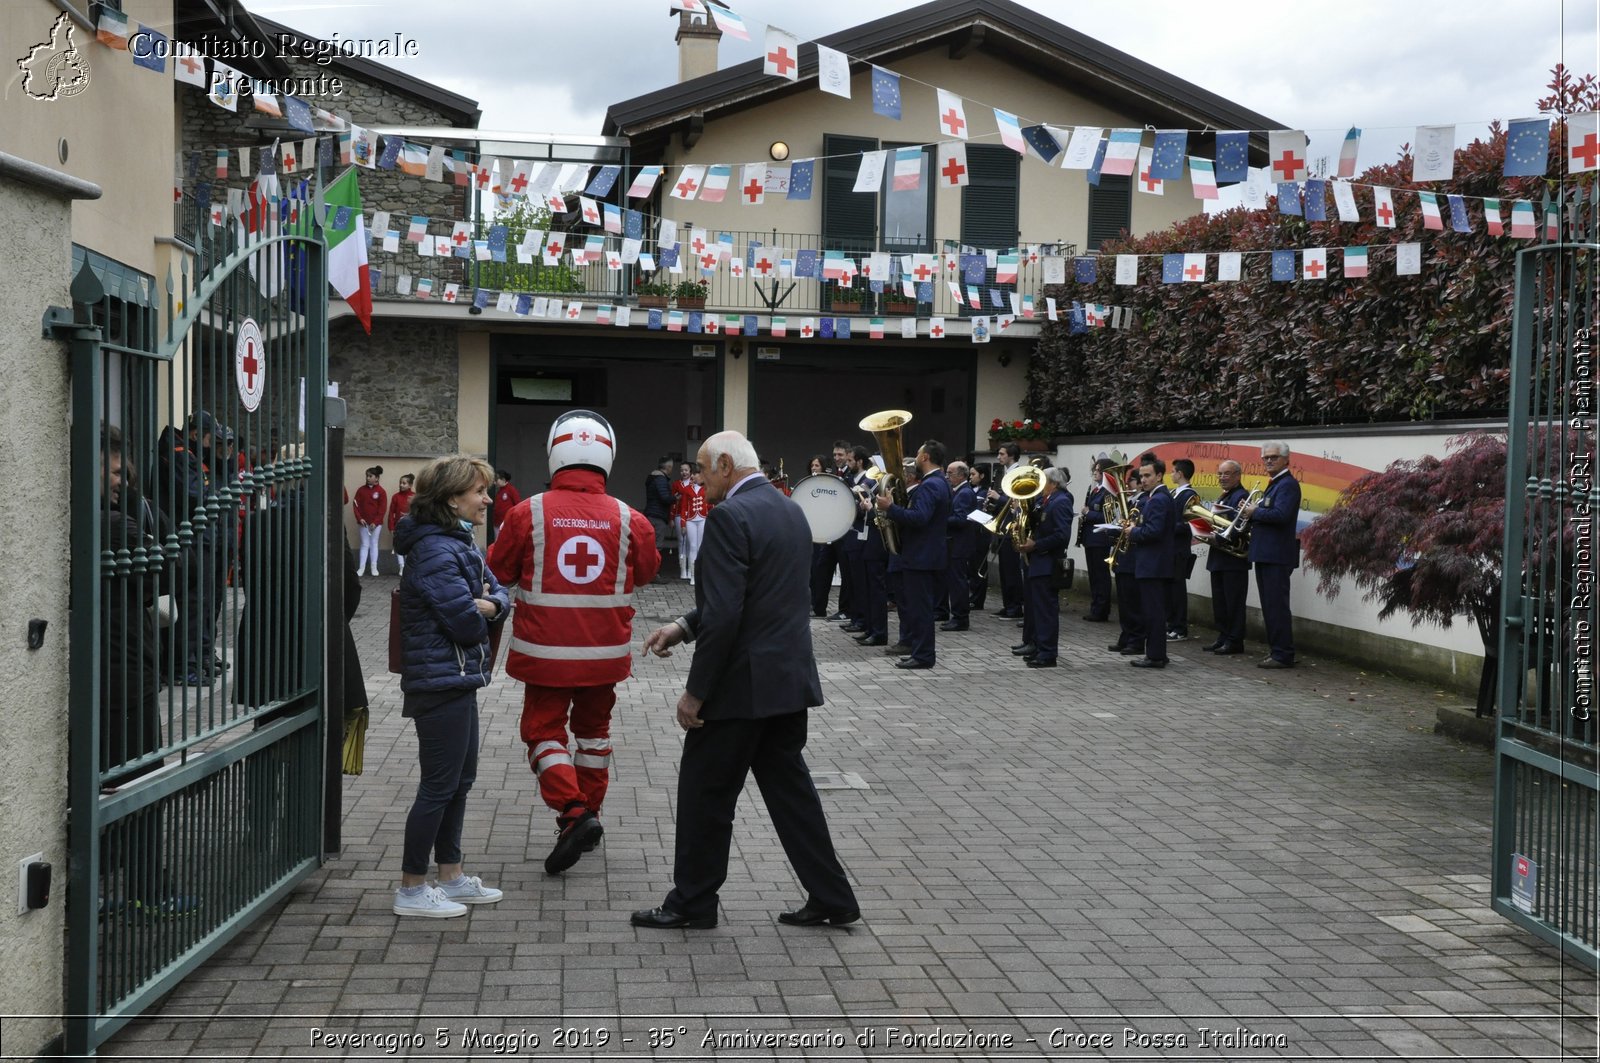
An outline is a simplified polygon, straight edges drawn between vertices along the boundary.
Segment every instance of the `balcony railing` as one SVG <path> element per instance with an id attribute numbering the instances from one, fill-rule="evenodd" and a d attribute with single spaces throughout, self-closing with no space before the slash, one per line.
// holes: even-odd
<path id="1" fill-rule="evenodd" d="M 411 293 L 398 293 L 399 274 L 375 241 L 368 258 L 377 274 L 374 297 L 385 301 L 418 299 L 418 282 L 425 278 L 433 280 L 429 301 L 442 300 L 447 282 L 460 284 L 454 302 L 471 305 L 479 289 L 485 290 L 489 307 L 494 308 L 501 291 L 594 304 L 638 305 L 640 284 L 707 281 L 706 311 L 788 315 L 912 317 L 1012 314 L 1010 293 L 1033 296 L 1035 317 L 1044 318 L 1044 254 L 1030 260 L 1023 247 L 1016 282 L 996 283 L 992 267 L 978 287 L 982 309 L 953 298 L 944 275 L 944 255 L 962 250 L 958 241 L 936 241 L 931 252 L 936 268 L 929 282 L 931 299 L 906 299 L 900 284 L 899 267 L 911 251 L 823 238 L 819 234 L 712 230 L 707 233 L 710 248 L 718 248 L 719 237 L 732 236 L 733 255 L 747 264 L 742 278 L 733 276 L 727 259 L 708 275 L 687 252 L 687 230 L 681 233 L 685 254 L 681 274 L 662 269 L 647 274 L 632 263 L 613 270 L 604 259 L 574 266 L 563 253 L 561 265 L 518 264 L 515 245 L 506 247 L 506 262 L 458 258 L 433 260 L 438 266 L 430 276 L 427 259 L 408 262 L 404 268 L 411 276 Z M 847 301 L 836 282 L 807 277 L 758 276 L 750 266 L 750 246 L 783 250 L 783 257 L 793 259 L 801 248 L 816 251 L 819 271 L 823 250 L 841 251 L 860 264 L 865 255 L 883 250 L 891 254 L 892 273 L 878 293 L 858 273 L 850 292 L 856 301 Z M 594 230 L 560 233 L 578 247 Z M 643 251 L 659 261 L 659 250 L 652 239 L 644 242 Z M 1075 249 L 1056 245 L 1055 254 L 1070 258 Z M 968 288 L 964 279 L 959 281 L 964 296 Z M 615 251 L 615 237 L 606 253 Z"/>

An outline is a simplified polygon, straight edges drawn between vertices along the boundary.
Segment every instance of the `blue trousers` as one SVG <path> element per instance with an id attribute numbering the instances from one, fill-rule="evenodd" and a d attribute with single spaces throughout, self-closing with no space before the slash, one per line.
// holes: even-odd
<path id="1" fill-rule="evenodd" d="M 466 798 L 475 780 L 478 760 L 479 720 L 475 691 L 465 691 L 459 698 L 437 706 L 414 717 L 421 774 L 417 794 L 406 821 L 402 872 L 419 876 L 428 873 L 430 850 L 438 864 L 460 864 L 462 857 L 460 845 Z"/>
<path id="2" fill-rule="evenodd" d="M 1059 593 L 1050 587 L 1050 575 L 1046 573 L 1027 577 L 1027 601 L 1026 608 L 1024 642 L 1032 641 L 1039 660 L 1054 660 L 1058 652 L 1059 626 Z M 1030 630 L 1032 638 L 1027 637 Z"/>
<path id="3" fill-rule="evenodd" d="M 865 563 L 866 578 L 867 612 L 866 626 L 868 635 L 872 637 L 888 637 L 888 609 L 887 558 L 878 558 Z"/>
<path id="4" fill-rule="evenodd" d="M 1218 632 L 1218 640 L 1226 645 L 1242 647 L 1245 636 L 1245 621 L 1249 574 L 1247 570 L 1224 570 L 1211 572 L 1213 613 Z"/>
<path id="5" fill-rule="evenodd" d="M 949 618 L 953 621 L 964 624 L 970 621 L 970 579 L 972 560 L 971 556 L 951 557 L 946 573 L 946 593 L 948 597 Z"/>
<path id="6" fill-rule="evenodd" d="M 1144 644 L 1146 658 L 1155 661 L 1167 661 L 1167 624 L 1166 611 L 1169 580 L 1157 578 L 1135 579 L 1139 593 L 1141 618 L 1145 629 Z"/>
<path id="7" fill-rule="evenodd" d="M 1295 655 L 1290 604 L 1290 579 L 1293 569 L 1290 565 L 1255 562 L 1256 580 L 1270 654 L 1273 659 L 1286 663 L 1294 663 Z"/>
<path id="8" fill-rule="evenodd" d="M 942 571 L 907 569 L 901 572 L 904 593 L 899 604 L 905 640 L 911 645 L 910 657 L 920 663 L 933 665 L 936 659 L 935 642 L 934 607 Z"/>
<path id="9" fill-rule="evenodd" d="M 1112 577 L 1110 569 L 1106 562 L 1109 551 L 1105 546 L 1085 545 L 1084 550 L 1090 593 L 1089 615 L 1101 620 L 1109 618 L 1112 593 Z"/>
<path id="10" fill-rule="evenodd" d="M 1117 594 L 1120 631 L 1119 641 L 1123 647 L 1144 650 L 1146 630 L 1141 608 L 1138 583 L 1131 571 L 1115 573 L 1115 585 Z"/>

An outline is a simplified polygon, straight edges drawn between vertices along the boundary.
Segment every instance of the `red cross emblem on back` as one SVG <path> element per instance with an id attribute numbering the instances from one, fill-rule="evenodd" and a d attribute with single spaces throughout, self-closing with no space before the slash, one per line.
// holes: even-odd
<path id="1" fill-rule="evenodd" d="M 580 444 L 586 445 L 591 442 L 593 437 L 591 433 L 586 430 L 580 430 L 575 437 Z"/>

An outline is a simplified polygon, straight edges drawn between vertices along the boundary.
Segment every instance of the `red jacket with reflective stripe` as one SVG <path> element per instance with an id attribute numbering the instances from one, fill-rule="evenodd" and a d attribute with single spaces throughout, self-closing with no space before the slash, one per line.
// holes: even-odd
<path id="1" fill-rule="evenodd" d="M 552 687 L 589 686 L 617 683 L 631 675 L 632 598 L 635 587 L 653 580 L 661 566 L 653 528 L 645 516 L 605 493 L 605 477 L 587 470 L 569 469 L 556 473 L 549 491 L 528 497 L 506 513 L 488 559 L 495 576 L 510 589 L 515 605 L 507 673 L 528 684 Z"/>

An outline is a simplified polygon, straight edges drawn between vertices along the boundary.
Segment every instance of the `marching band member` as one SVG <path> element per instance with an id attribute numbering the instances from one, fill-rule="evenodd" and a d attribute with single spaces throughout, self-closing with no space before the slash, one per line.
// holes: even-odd
<path id="1" fill-rule="evenodd" d="M 951 512 L 947 522 L 948 562 L 945 577 L 950 614 L 940 631 L 969 631 L 971 563 L 977 540 L 978 526 L 967 517 L 977 506 L 976 494 L 967 481 L 968 467 L 964 461 L 953 461 L 944 472 L 952 490 Z"/>
<path id="2" fill-rule="evenodd" d="M 983 611 L 988 589 L 988 571 L 989 549 L 992 537 L 986 528 L 973 522 L 974 547 L 969 569 L 970 610 Z M 978 508 L 982 509 L 987 498 L 986 471 L 982 466 L 974 464 L 969 470 L 968 481 L 974 493 L 974 499 Z"/>
<path id="3" fill-rule="evenodd" d="M 683 511 L 683 495 L 693 484 L 691 466 L 689 462 L 681 462 L 678 467 L 678 479 L 673 481 L 671 485 L 672 500 L 671 507 L 672 518 L 676 524 L 681 547 L 685 547 L 686 517 Z M 680 548 L 679 552 L 680 568 L 680 579 L 692 581 L 692 564 L 686 548 Z"/>
<path id="4" fill-rule="evenodd" d="M 692 587 L 695 582 L 694 566 L 703 538 L 706 518 L 711 507 L 707 498 L 703 474 L 697 465 L 691 474 L 690 484 L 679 492 L 679 510 L 683 540 L 683 553 L 687 558 L 688 579 Z"/>
<path id="5" fill-rule="evenodd" d="M 1206 566 L 1211 581 L 1213 614 L 1218 633 L 1215 642 L 1203 649 L 1221 655 L 1242 654 L 1243 647 L 1250 561 L 1213 547 L 1209 551 Z M 1218 465 L 1218 479 L 1223 492 L 1214 510 L 1221 515 L 1234 517 L 1250 493 L 1240 483 L 1242 470 L 1239 462 L 1225 460 Z"/>
<path id="6" fill-rule="evenodd" d="M 1079 524 L 1077 543 L 1084 551 L 1090 594 L 1089 610 L 1082 618 L 1090 622 L 1106 622 L 1109 618 L 1112 589 L 1112 574 L 1106 562 L 1116 537 L 1113 532 L 1096 530 L 1096 526 L 1105 522 L 1104 503 L 1112 494 L 1105 481 L 1105 472 L 1115 464 L 1108 456 L 1095 459 L 1091 469 L 1091 487 L 1087 494 Z"/>
<path id="7" fill-rule="evenodd" d="M 865 592 L 866 580 L 864 549 L 867 536 L 865 513 L 858 511 L 855 522 L 838 543 L 842 574 L 841 593 L 841 608 L 847 622 L 843 630 L 855 634 L 868 632 L 867 615 L 868 605 Z M 865 470 L 870 461 L 870 453 L 865 446 L 855 445 L 849 455 L 847 481 L 853 491 L 862 494 L 870 492 L 872 483 Z"/>
<path id="8" fill-rule="evenodd" d="M 1167 612 L 1168 640 L 1181 641 L 1188 639 L 1188 579 L 1194 567 L 1195 557 L 1192 547 L 1193 528 L 1182 516 L 1185 506 L 1198 495 L 1191 485 L 1194 469 L 1193 460 L 1179 457 L 1172 462 L 1171 475 L 1175 486 L 1172 490 L 1174 521 L 1173 536 L 1174 572 L 1168 587 Z"/>
<path id="9" fill-rule="evenodd" d="M 896 505 L 888 492 L 879 492 L 877 507 L 900 527 L 902 579 L 905 592 L 899 606 L 911 652 L 895 666 L 904 669 L 929 669 L 936 664 L 934 609 L 938 584 L 947 566 L 946 535 L 951 502 L 950 484 L 940 474 L 945 464 L 945 446 L 936 440 L 926 440 L 915 456 L 920 478 L 918 489 L 909 495 L 907 506 Z"/>
<path id="10" fill-rule="evenodd" d="M 1130 542 L 1129 553 L 1133 554 L 1133 574 L 1137 583 L 1141 616 L 1145 630 L 1145 654 L 1129 662 L 1136 668 L 1165 668 L 1167 661 L 1166 596 L 1173 570 L 1172 525 L 1176 518 L 1171 495 L 1162 480 L 1166 463 L 1148 454 L 1139 467 L 1140 482 L 1145 492 L 1138 523 L 1124 522 Z"/>
<path id="11" fill-rule="evenodd" d="M 1117 555 L 1115 564 L 1112 568 L 1117 598 L 1120 631 L 1118 640 L 1107 648 L 1112 651 L 1131 656 L 1144 655 L 1147 631 L 1143 618 L 1138 587 L 1135 576 L 1131 549 L 1124 549 Z M 1121 491 L 1125 504 L 1139 510 L 1147 497 L 1140 484 L 1138 466 L 1129 470 Z"/>
<path id="12" fill-rule="evenodd" d="M 1021 563 L 1006 532 L 1010 518 L 1002 519 L 999 526 L 997 563 L 1000 569 L 1000 580 L 1002 595 L 1002 608 L 998 615 L 1005 618 L 1018 619 L 1022 618 L 1023 580 Z M 988 505 L 985 510 L 992 515 L 1000 513 L 1009 507 L 1009 500 L 997 488 L 1004 476 L 1020 459 L 1021 447 L 1016 441 L 1006 441 L 1000 445 L 998 452 L 999 469 L 994 483 L 988 491 Z"/>
<path id="13" fill-rule="evenodd" d="M 1043 470 L 1043 487 L 1039 501 L 1039 515 L 1035 531 L 1017 550 L 1026 560 L 1027 598 L 1024 622 L 1024 643 L 1033 645 L 1034 653 L 1025 656 L 1025 664 L 1031 668 L 1057 667 L 1059 628 L 1059 591 L 1055 585 L 1054 570 L 1072 535 L 1074 506 L 1072 496 L 1067 487 L 1070 477 L 1066 469 L 1055 467 Z"/>
<path id="14" fill-rule="evenodd" d="M 1283 441 L 1272 441 L 1262 445 L 1261 456 L 1271 480 L 1260 502 L 1243 504 L 1240 512 L 1250 520 L 1249 560 L 1255 565 L 1256 580 L 1270 654 L 1257 665 L 1263 668 L 1291 668 L 1296 664 L 1290 604 L 1290 577 L 1299 562 L 1298 517 L 1301 500 L 1300 484 L 1289 471 L 1290 447 Z"/>

